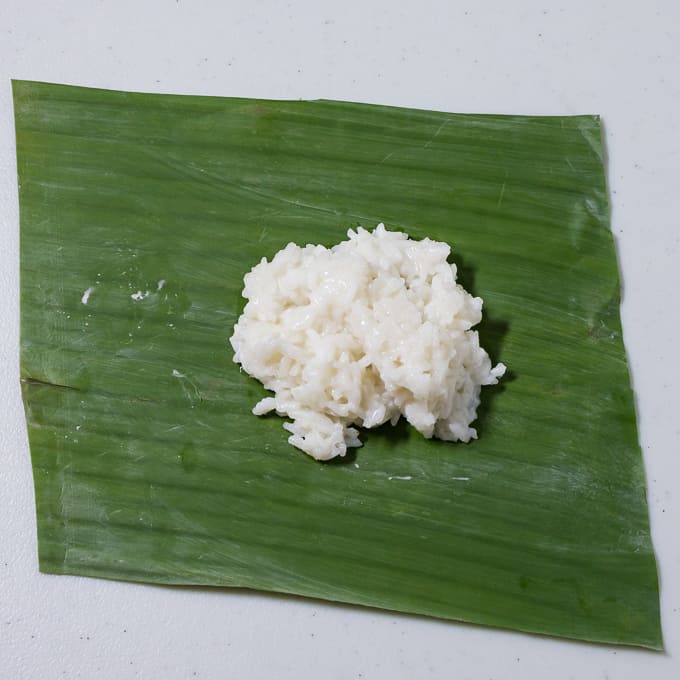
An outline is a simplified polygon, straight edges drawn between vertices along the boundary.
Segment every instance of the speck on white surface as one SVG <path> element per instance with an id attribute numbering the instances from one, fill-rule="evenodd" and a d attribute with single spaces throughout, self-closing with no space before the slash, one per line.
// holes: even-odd
<path id="1" fill-rule="evenodd" d="M 680 675 L 680 558 L 679 425 L 680 386 L 675 361 L 680 334 L 675 293 L 680 287 L 680 248 L 678 170 L 680 163 L 680 4 L 672 0 L 639 2 L 431 1 L 412 3 L 379 0 L 250 2 L 166 0 L 45 3 L 34 0 L 3 0 L 0 4 L 0 370 L 2 402 L 0 410 L 0 500 L 0 676 L 15 680 L 62 678 L 117 680 L 124 678 L 372 679 L 453 678 L 457 680 L 544 679 L 676 680 Z M 638 401 L 640 437 L 646 464 L 653 535 L 659 560 L 666 654 L 585 644 L 293 598 L 239 591 L 168 588 L 38 574 L 31 469 L 18 380 L 19 296 L 18 211 L 10 77 L 133 90 L 268 98 L 330 98 L 463 112 L 558 114 L 600 113 L 606 130 L 613 227 L 624 281 L 623 325 Z"/>

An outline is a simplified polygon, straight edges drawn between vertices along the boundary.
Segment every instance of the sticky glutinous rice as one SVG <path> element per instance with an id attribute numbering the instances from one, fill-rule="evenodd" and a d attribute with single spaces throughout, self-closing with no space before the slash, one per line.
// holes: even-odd
<path id="1" fill-rule="evenodd" d="M 331 248 L 318 245 L 297 246 L 291 242 L 268 262 L 265 258 L 246 275 L 243 295 L 248 301 L 231 338 L 235 361 L 275 394 L 258 401 L 252 412 L 258 416 L 273 411 L 292 420 L 283 426 L 291 433 L 288 442 L 320 461 L 345 455 L 347 448 L 361 446 L 356 425 L 371 429 L 388 421 L 395 425 L 402 414 L 424 437 L 467 442 L 478 435 L 470 425 L 475 419 L 482 385 L 494 385 L 506 370 L 501 362 L 493 368 L 487 352 L 480 347 L 477 332 L 470 329 L 482 319 L 482 299 L 469 294 L 456 281 L 456 266 L 448 263 L 449 245 L 427 239 L 413 241 L 405 233 L 388 231 L 381 223 L 372 233 L 362 228 L 347 231 L 349 239 Z"/>

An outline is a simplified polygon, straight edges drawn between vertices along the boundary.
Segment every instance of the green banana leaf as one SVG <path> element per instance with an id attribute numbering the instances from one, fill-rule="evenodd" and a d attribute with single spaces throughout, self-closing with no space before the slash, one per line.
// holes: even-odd
<path id="1" fill-rule="evenodd" d="M 248 587 L 580 639 L 660 648 L 659 596 L 634 408 L 619 317 L 619 277 L 608 215 L 600 122 L 597 116 L 549 117 L 462 115 L 329 101 L 277 101 L 130 93 L 21 81 L 14 82 L 21 225 L 21 376 L 35 482 L 40 569 L 45 572 L 161 583 Z M 462 284 L 485 300 L 485 319 L 479 328 L 482 345 L 511 371 L 499 387 L 483 389 L 478 440 L 467 445 L 425 440 L 403 423 L 363 433 L 364 446 L 338 463 L 320 464 L 288 445 L 280 417 L 255 418 L 249 410 L 266 392 L 233 363 L 228 338 L 241 310 L 242 276 L 264 256 L 270 257 L 288 242 L 334 244 L 356 225 L 372 228 L 379 222 L 417 238 L 426 236 L 451 243 Z"/>

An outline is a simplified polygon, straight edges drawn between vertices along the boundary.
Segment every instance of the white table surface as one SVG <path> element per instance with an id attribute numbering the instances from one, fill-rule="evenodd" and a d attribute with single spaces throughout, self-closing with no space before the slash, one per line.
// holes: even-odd
<path id="1" fill-rule="evenodd" d="M 41 678 L 308 678 L 605 679 L 680 679 L 680 444 L 680 372 L 673 345 L 679 341 L 680 279 L 680 4 L 673 0 L 636 2 L 424 1 L 307 2 L 166 0 L 69 1 L 0 0 L 0 678 Z M 275 98 L 331 98 L 460 112 L 556 114 L 600 113 L 605 122 L 613 223 L 625 289 L 621 311 L 637 400 L 640 432 L 648 480 L 653 537 L 659 561 L 666 654 L 580 643 L 307 600 L 246 592 L 178 589 L 38 574 L 31 468 L 19 386 L 19 233 L 10 77 L 129 90 Z"/>

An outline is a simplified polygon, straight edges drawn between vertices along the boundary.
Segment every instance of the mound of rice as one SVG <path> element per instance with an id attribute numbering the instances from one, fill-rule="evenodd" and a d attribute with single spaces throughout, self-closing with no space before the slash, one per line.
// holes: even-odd
<path id="1" fill-rule="evenodd" d="M 269 262 L 265 258 L 246 275 L 243 295 L 248 301 L 230 340 L 238 363 L 275 395 L 261 400 L 252 410 L 257 416 L 274 411 L 293 420 L 283 426 L 290 432 L 289 443 L 321 461 L 345 455 L 347 448 L 360 446 L 359 433 L 352 425 L 372 428 L 389 421 L 394 425 L 402 414 L 424 437 L 467 442 L 478 435 L 470 423 L 475 420 L 481 386 L 495 384 L 505 371 L 503 363 L 492 368 L 488 354 L 480 347 L 477 332 L 470 329 L 481 320 L 482 299 L 468 294 L 456 281 L 456 266 L 447 263 L 449 245 L 427 239 L 412 241 L 404 233 L 388 231 L 381 223 L 372 233 L 362 228 L 347 231 L 349 239 L 329 249 L 321 245 L 300 247 L 291 242 Z"/>

